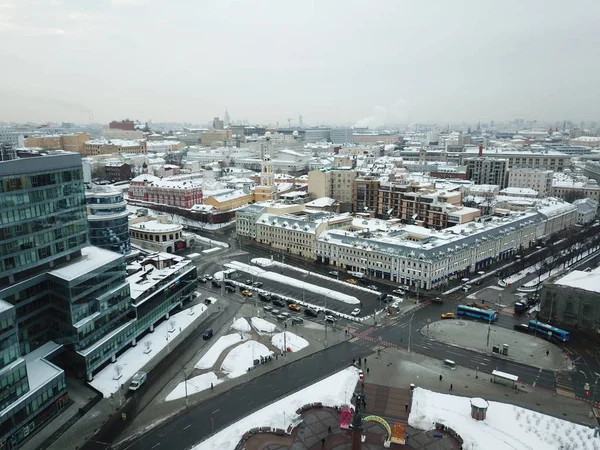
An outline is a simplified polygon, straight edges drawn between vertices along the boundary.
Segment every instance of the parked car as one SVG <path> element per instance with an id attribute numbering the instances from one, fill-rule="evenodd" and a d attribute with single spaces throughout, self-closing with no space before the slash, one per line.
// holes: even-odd
<path id="1" fill-rule="evenodd" d="M 295 304 L 289 304 L 287 308 L 293 311 L 300 311 L 301 309 L 299 305 Z"/>
<path id="2" fill-rule="evenodd" d="M 212 286 L 220 288 L 221 287 L 221 283 L 217 280 L 213 279 L 211 282 Z"/>
<path id="3" fill-rule="evenodd" d="M 252 284 L 254 288 L 259 288 L 263 286 L 263 283 L 259 281 L 257 281 Z"/>
<path id="4" fill-rule="evenodd" d="M 258 294 L 259 299 L 266 302 L 270 302 L 271 301 L 271 297 L 270 294 L 267 293 L 267 294 L 260 292 Z"/>
<path id="5" fill-rule="evenodd" d="M 277 320 L 283 322 L 285 322 L 290 317 L 288 317 L 283 314 L 280 314 L 276 316 Z"/>
<path id="6" fill-rule="evenodd" d="M 337 277 L 339 275 L 338 271 L 332 271 L 328 272 L 329 275 Z"/>
<path id="7" fill-rule="evenodd" d="M 345 281 L 351 284 L 356 285 L 357 283 L 357 281 L 355 279 L 352 278 L 348 279 Z"/>
<path id="8" fill-rule="evenodd" d="M 439 304 L 443 304 L 443 301 L 441 297 L 437 297 L 433 299 L 432 302 L 433 303 Z"/>
<path id="9" fill-rule="evenodd" d="M 253 285 L 252 284 L 252 280 L 248 279 L 246 281 L 245 279 L 245 284 L 249 286 Z"/>
<path id="10" fill-rule="evenodd" d="M 367 288 L 373 290 L 377 291 L 378 289 L 378 287 L 374 285 L 368 285 Z"/>
<path id="11" fill-rule="evenodd" d="M 225 286 L 225 291 L 231 293 L 236 291 L 235 288 L 235 287 L 228 285 Z"/>
<path id="12" fill-rule="evenodd" d="M 334 316 L 330 315 L 326 315 L 325 317 L 325 321 L 328 322 L 333 323 L 337 321 L 337 320 Z"/>
<path id="13" fill-rule="evenodd" d="M 385 297 L 381 298 L 381 302 L 386 304 L 392 302 L 394 299 L 394 297 L 390 295 L 386 295 Z"/>
<path id="14" fill-rule="evenodd" d="M 318 315 L 317 311 L 313 309 L 309 308 L 307 308 L 304 310 L 304 314 L 307 316 L 313 317 L 317 317 Z"/>
<path id="15" fill-rule="evenodd" d="M 198 280 L 199 282 L 203 283 L 207 283 L 208 280 L 207 279 L 203 277 L 199 277 Z"/>
<path id="16" fill-rule="evenodd" d="M 267 312 L 271 312 L 273 308 L 273 307 L 269 305 L 265 305 L 264 307 L 263 305 L 263 310 Z"/>
<path id="17" fill-rule="evenodd" d="M 273 299 L 272 304 L 273 302 L 273 305 L 281 307 L 285 307 L 286 305 L 286 304 L 283 300 L 279 299 Z"/>
<path id="18" fill-rule="evenodd" d="M 292 317 L 291 322 L 292 324 L 296 325 L 300 325 L 304 323 L 303 319 L 300 317 L 299 317 L 295 316 L 297 317 Z"/>
<path id="19" fill-rule="evenodd" d="M 254 294 L 250 291 L 248 290 L 244 290 L 240 293 L 244 296 L 247 297 L 252 297 L 253 295 Z"/>
<path id="20" fill-rule="evenodd" d="M 204 340 L 208 340 L 213 337 L 213 330 L 210 328 L 203 332 L 202 336 Z"/>
<path id="21" fill-rule="evenodd" d="M 212 276 L 208 274 L 204 274 L 204 278 L 205 278 L 209 281 L 213 280 L 213 277 Z"/>
<path id="22" fill-rule="evenodd" d="M 455 314 L 452 312 L 448 312 L 446 313 L 442 313 L 441 315 L 441 319 L 453 319 L 455 318 Z"/>
<path id="23" fill-rule="evenodd" d="M 405 292 L 403 289 L 396 289 L 391 292 L 394 294 L 396 294 L 402 296 L 406 293 Z"/>
<path id="24" fill-rule="evenodd" d="M 361 309 L 359 308 L 355 308 L 351 313 L 352 316 L 356 316 L 360 315 L 361 311 Z"/>
<path id="25" fill-rule="evenodd" d="M 277 309 L 273 308 L 272 310 L 271 308 L 270 314 L 273 316 L 277 317 L 279 315 L 281 311 Z"/>
<path id="26" fill-rule="evenodd" d="M 226 279 L 225 281 L 224 279 L 224 284 L 227 286 L 235 287 L 235 285 L 232 280 Z"/>

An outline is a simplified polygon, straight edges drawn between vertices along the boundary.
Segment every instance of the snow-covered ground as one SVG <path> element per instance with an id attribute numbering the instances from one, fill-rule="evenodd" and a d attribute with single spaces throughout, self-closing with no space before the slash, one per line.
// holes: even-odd
<path id="1" fill-rule="evenodd" d="M 263 280 L 269 280 L 273 281 L 297 288 L 301 291 L 303 290 L 310 293 L 336 300 L 349 304 L 360 304 L 360 300 L 356 297 L 341 293 L 334 290 L 325 288 L 290 277 L 277 273 L 264 270 L 257 267 L 236 261 L 232 261 L 224 266 L 248 273 Z"/>
<path id="2" fill-rule="evenodd" d="M 311 277 L 315 277 L 327 280 L 333 282 L 341 284 L 347 287 L 349 286 L 356 289 L 368 292 L 375 294 L 379 294 L 379 292 L 360 285 L 352 285 L 348 283 L 343 279 L 339 279 L 313 272 L 308 271 L 297 267 L 285 264 L 266 258 L 253 258 L 251 262 L 261 267 L 279 267 L 294 270 L 299 272 L 303 274 L 310 274 Z M 349 274 L 347 278 L 352 278 Z M 343 276 L 342 272 L 339 274 Z"/>
<path id="3" fill-rule="evenodd" d="M 300 407 L 308 403 L 321 402 L 324 406 L 335 407 L 349 404 L 358 380 L 358 369 L 351 367 L 330 376 L 315 384 L 290 395 L 253 413 L 219 432 L 195 446 L 193 450 L 233 450 L 244 433 L 254 427 L 269 427 L 285 429 L 298 417 L 295 412 Z"/>
<path id="4" fill-rule="evenodd" d="M 496 402 L 489 402 L 486 421 L 478 421 L 471 419 L 471 398 L 437 393 L 420 388 L 416 388 L 413 394 L 412 409 L 408 421 L 411 426 L 425 430 L 432 430 L 436 422 L 442 423 L 456 431 L 464 439 L 464 449 L 484 450 L 599 450 L 598 439 L 593 437 L 594 433 L 593 429 L 515 406 Z"/>
<path id="5" fill-rule="evenodd" d="M 261 318 L 256 317 L 252 317 L 251 320 L 252 325 L 257 331 L 267 333 L 271 333 L 275 331 L 276 327 L 277 326 Z"/>
<path id="6" fill-rule="evenodd" d="M 227 373 L 229 378 L 233 378 L 241 376 L 247 373 L 249 368 L 254 367 L 254 359 L 260 359 L 261 356 L 265 357 L 273 355 L 273 352 L 264 345 L 256 341 L 249 340 L 234 348 L 228 353 L 223 362 L 221 368 L 222 371 Z"/>
<path id="7" fill-rule="evenodd" d="M 155 328 L 153 333 L 149 333 L 139 340 L 136 346 L 127 350 L 118 358 L 116 363 L 111 364 L 97 374 L 89 384 L 103 393 L 104 398 L 108 398 L 123 384 L 127 383 L 134 374 L 139 371 L 182 332 L 195 320 L 206 311 L 207 305 L 200 304 L 174 315 L 168 320 L 162 322 Z M 119 379 L 117 379 L 117 366 L 121 370 Z M 148 353 L 147 341 L 150 350 Z"/>
<path id="8" fill-rule="evenodd" d="M 305 339 L 293 333 L 285 331 L 287 332 L 278 333 L 273 336 L 271 341 L 272 345 L 283 351 L 289 347 L 292 352 L 296 352 L 308 346 L 310 344 Z"/>
<path id="9" fill-rule="evenodd" d="M 187 394 L 190 395 L 197 393 L 210 388 L 212 382 L 213 387 L 223 382 L 223 379 L 218 379 L 216 375 L 212 372 L 210 372 L 188 379 L 187 382 Z M 186 382 L 182 381 L 166 396 L 166 401 L 170 401 L 185 397 L 186 393 Z"/>
<path id="10" fill-rule="evenodd" d="M 236 334 L 231 334 L 220 337 L 209 349 L 200 360 L 196 363 L 195 368 L 200 369 L 205 369 L 212 368 L 217 361 L 222 352 L 231 346 L 240 342 L 246 338 L 245 336 L 235 333 Z"/>
<path id="11" fill-rule="evenodd" d="M 248 322 L 245 318 L 239 318 L 234 321 L 234 322 L 232 326 L 232 329 L 242 332 L 250 332 L 251 330 L 250 324 Z"/>

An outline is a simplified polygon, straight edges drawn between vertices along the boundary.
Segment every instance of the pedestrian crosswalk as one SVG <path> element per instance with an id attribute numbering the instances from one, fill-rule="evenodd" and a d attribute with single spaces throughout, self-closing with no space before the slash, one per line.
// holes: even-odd
<path id="1" fill-rule="evenodd" d="M 514 308 L 510 307 L 505 307 L 498 310 L 497 313 L 500 314 L 507 316 L 514 317 L 518 317 L 516 313 L 515 315 Z"/>
<path id="2" fill-rule="evenodd" d="M 565 397 L 572 398 L 577 398 L 573 390 L 573 385 L 571 375 L 566 373 L 558 373 L 555 380 L 556 390 L 557 394 Z"/>

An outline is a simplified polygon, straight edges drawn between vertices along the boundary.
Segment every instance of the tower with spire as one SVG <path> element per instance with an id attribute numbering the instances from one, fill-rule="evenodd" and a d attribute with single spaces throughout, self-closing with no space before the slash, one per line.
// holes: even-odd
<path id="1" fill-rule="evenodd" d="M 230 116 L 228 112 L 227 106 L 224 115 L 223 123 L 225 127 L 229 127 L 231 123 Z"/>

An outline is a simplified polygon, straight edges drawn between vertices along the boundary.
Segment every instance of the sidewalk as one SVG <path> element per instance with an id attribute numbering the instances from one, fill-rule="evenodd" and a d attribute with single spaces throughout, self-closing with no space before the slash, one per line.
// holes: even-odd
<path id="1" fill-rule="evenodd" d="M 266 364 L 257 366 L 254 370 L 242 376 L 227 380 L 211 389 L 188 395 L 189 407 L 210 399 L 263 374 L 277 369 L 285 365 L 319 352 L 325 348 L 339 343 L 352 337 L 344 333 L 344 328 L 338 327 L 334 330 L 328 325 L 327 343 L 325 337 L 324 327 L 319 324 L 305 320 L 304 325 L 289 325 L 286 329 L 283 324 L 270 317 L 264 318 L 278 325 L 275 333 L 283 331 L 291 332 L 309 341 L 309 346 L 297 352 L 288 353 L 285 358 L 281 357 Z M 189 373 L 196 363 L 208 350 L 211 346 L 206 346 L 193 357 L 166 385 L 153 400 L 134 420 L 127 430 L 126 441 L 163 421 L 165 421 L 183 412 L 186 408 L 186 399 L 182 398 L 166 402 L 165 397 L 184 379 L 184 370 Z M 261 318 L 265 316 L 259 305 L 257 310 L 253 304 L 244 304 L 235 316 L 249 319 L 259 311 Z M 236 333 L 225 324 L 212 339 L 213 344 L 220 337 L 226 334 Z"/>
<path id="2" fill-rule="evenodd" d="M 49 445 L 45 441 L 65 423 L 78 412 L 79 408 L 88 403 L 80 399 L 77 403 L 77 409 L 72 405 L 63 413 L 41 430 L 21 448 L 25 450 L 36 450 L 40 448 L 47 448 L 51 450 L 62 450 L 79 448 L 116 414 L 118 409 L 110 399 L 103 399 L 86 414 L 78 420 L 55 441 Z M 178 346 L 189 336 L 193 333 L 207 320 L 214 319 L 214 314 L 218 314 L 228 306 L 223 300 L 212 305 L 180 334 L 173 342 Z M 71 380 L 72 384 L 68 389 L 69 395 L 81 399 L 84 392 L 92 390 L 81 380 Z M 165 348 L 141 369 L 148 372 L 158 365 L 169 353 L 169 349 Z M 171 348 L 171 352 L 175 352 L 175 348 Z M 68 417 L 63 415 L 68 413 Z"/>
<path id="3" fill-rule="evenodd" d="M 469 320 L 447 319 L 434 322 L 422 327 L 420 331 L 422 335 L 434 340 L 458 347 L 475 351 L 489 356 L 493 345 L 499 346 L 501 350 L 503 344 L 509 344 L 508 355 L 502 358 L 515 361 L 535 367 L 550 370 L 572 370 L 572 364 L 559 347 L 548 341 L 535 336 L 492 325 L 491 327 L 484 323 Z M 486 343 L 489 330 L 489 347 Z"/>
<path id="4" fill-rule="evenodd" d="M 392 348 L 385 348 L 378 357 L 376 353 L 367 360 L 368 373 L 363 363 L 362 368 L 365 375 L 365 383 L 379 384 L 391 387 L 406 388 L 412 383 L 419 387 L 442 393 L 449 393 L 451 383 L 453 388 L 451 392 L 455 395 L 471 397 L 481 397 L 487 400 L 513 404 L 561 419 L 596 427 L 595 419 L 590 418 L 591 407 L 584 402 L 573 399 L 562 397 L 547 391 L 534 389 L 529 386 L 520 384 L 517 391 L 504 386 L 491 383 L 489 374 L 474 371 L 460 366 L 453 370 L 443 368 L 439 360 L 431 358 L 418 354 Z M 439 374 L 443 374 L 443 381 L 439 379 Z"/>

